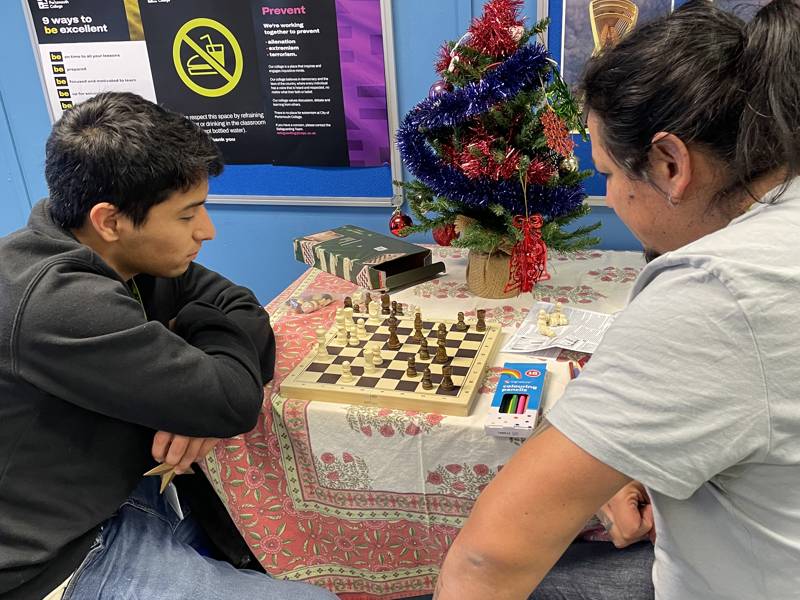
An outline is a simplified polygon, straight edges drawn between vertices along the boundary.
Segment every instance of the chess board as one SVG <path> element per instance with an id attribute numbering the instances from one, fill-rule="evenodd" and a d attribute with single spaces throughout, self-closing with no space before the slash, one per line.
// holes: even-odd
<path id="1" fill-rule="evenodd" d="M 373 406 L 463 416 L 469 415 L 474 400 L 499 343 L 501 329 L 497 323 L 486 323 L 485 331 L 477 331 L 474 322 L 467 322 L 467 331 L 458 331 L 454 320 L 423 321 L 422 330 L 427 340 L 431 359 L 423 360 L 419 357 L 419 343 L 408 339 L 414 332 L 413 318 L 400 317 L 396 333 L 402 345 L 398 350 L 388 350 L 387 343 L 389 338 L 388 317 L 382 314 L 375 323 L 367 321 L 367 339 L 359 341 L 358 346 L 349 346 L 336 343 L 336 328 L 331 328 L 325 335 L 327 353 L 319 353 L 316 346 L 283 381 L 280 390 L 281 395 L 291 398 Z M 440 365 L 433 362 L 437 347 L 437 327 L 443 322 L 447 329 L 446 344 L 449 361 Z M 379 344 L 384 362 L 371 373 L 365 372 L 364 349 Z M 451 365 L 454 386 L 452 390 L 441 389 L 442 366 Z M 433 389 L 425 390 L 422 386 L 422 374 L 426 367 L 430 367 Z M 346 360 L 351 363 L 352 381 L 342 382 L 342 365 Z M 410 377 L 406 373 L 410 356 L 415 356 L 417 377 Z M 368 315 L 355 314 L 355 318 L 367 319 Z"/>

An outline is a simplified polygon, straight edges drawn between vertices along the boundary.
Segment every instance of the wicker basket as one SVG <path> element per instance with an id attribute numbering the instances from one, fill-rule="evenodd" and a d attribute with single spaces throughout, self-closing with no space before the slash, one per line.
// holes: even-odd
<path id="1" fill-rule="evenodd" d="M 466 274 L 468 289 L 477 296 L 487 298 L 510 298 L 519 295 L 518 288 L 508 292 L 504 291 L 509 279 L 509 266 L 510 256 L 501 251 L 490 254 L 470 250 Z"/>

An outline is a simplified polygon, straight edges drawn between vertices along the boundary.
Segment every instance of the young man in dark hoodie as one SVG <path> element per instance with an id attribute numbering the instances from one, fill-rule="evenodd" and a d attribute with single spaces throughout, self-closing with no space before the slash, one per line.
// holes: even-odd
<path id="1" fill-rule="evenodd" d="M 274 580 L 260 572 L 233 568 L 247 564 L 248 551 L 212 493 L 199 498 L 208 487 L 201 473 L 176 478 L 178 486 L 159 495 L 159 478 L 141 475 L 161 461 L 184 473 L 213 447 L 216 440 L 251 430 L 259 419 L 264 383 L 272 378 L 275 347 L 267 316 L 252 293 L 193 262 L 202 244 L 216 234 L 205 207 L 209 178 L 222 172 L 221 154 L 206 134 L 187 119 L 130 93 L 104 93 L 65 112 L 47 141 L 46 173 L 50 197 L 34 206 L 27 227 L 0 240 L 0 599 L 56 597 L 67 599 L 166 598 L 335 599 L 323 588 Z"/>

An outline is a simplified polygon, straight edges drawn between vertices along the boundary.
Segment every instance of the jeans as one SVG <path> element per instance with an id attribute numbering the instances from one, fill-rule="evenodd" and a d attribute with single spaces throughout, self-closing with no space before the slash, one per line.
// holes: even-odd
<path id="1" fill-rule="evenodd" d="M 228 563 L 203 556 L 198 550 L 202 548 L 205 538 L 196 522 L 187 513 L 182 521 L 159 492 L 159 477 L 149 477 L 144 479 L 113 517 L 106 521 L 94 544 L 72 578 L 62 600 L 181 600 L 185 599 L 222 600 L 252 599 L 279 600 L 336 600 L 336 596 L 322 588 L 306 584 L 277 580 L 256 571 L 238 570 Z"/>
<path id="2" fill-rule="evenodd" d="M 608 542 L 593 542 L 577 541 L 571 545 L 529 598 L 529 600 L 654 600 L 654 589 L 652 579 L 652 570 L 654 558 L 653 545 L 648 541 L 640 542 L 619 550 Z"/>

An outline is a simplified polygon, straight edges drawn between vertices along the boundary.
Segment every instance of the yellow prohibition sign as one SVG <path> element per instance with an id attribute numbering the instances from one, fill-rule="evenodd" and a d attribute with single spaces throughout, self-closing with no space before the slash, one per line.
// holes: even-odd
<path id="1" fill-rule="evenodd" d="M 236 39 L 229 29 L 217 21 L 207 18 L 195 18 L 184 24 L 176 34 L 173 45 L 173 60 L 177 73 L 186 86 L 198 94 L 208 97 L 218 97 L 226 94 L 236 87 L 241 77 L 243 69 L 243 61 L 241 49 Z M 233 51 L 235 62 L 233 72 L 229 72 L 224 64 L 224 55 L 220 56 L 213 48 L 221 45 L 210 43 L 204 48 L 188 35 L 197 27 L 204 27 L 209 28 L 221 34 L 229 43 Z M 192 68 L 188 66 L 189 74 L 181 59 L 181 47 L 185 42 L 196 54 L 205 69 L 203 74 L 217 74 L 227 81 L 220 87 L 210 88 L 199 85 L 190 76 Z"/>

